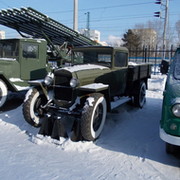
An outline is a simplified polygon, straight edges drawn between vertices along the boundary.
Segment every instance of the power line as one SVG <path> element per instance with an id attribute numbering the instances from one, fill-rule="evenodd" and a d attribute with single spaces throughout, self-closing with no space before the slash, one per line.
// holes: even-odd
<path id="1" fill-rule="evenodd" d="M 105 9 L 119 8 L 123 7 L 134 6 L 144 5 L 153 4 L 152 2 L 146 2 L 144 3 L 137 3 L 125 4 L 119 5 L 109 6 L 105 6 L 93 8 L 79 9 L 79 13 L 81 11 L 87 11 L 91 10 L 92 12 L 92 10 Z M 46 12 L 44 12 L 49 14 L 52 13 L 66 13 L 73 12 L 73 10 L 67 10 L 65 11 L 58 11 Z"/>
<path id="2" fill-rule="evenodd" d="M 92 19 L 91 22 L 101 22 L 114 21 L 118 21 L 124 19 L 142 19 L 150 17 L 152 18 L 152 15 L 143 15 L 145 16 L 141 16 L 127 17 L 121 17 L 117 18 L 105 19 L 100 19 L 102 20 L 96 19 Z M 81 20 L 83 21 L 79 21 L 79 24 L 86 22 L 85 20 Z M 72 21 L 67 23 L 67 22 L 66 20 L 66 24 L 72 24 Z"/>
<path id="3" fill-rule="evenodd" d="M 131 14 L 133 15 L 129 15 L 117 16 L 109 16 L 101 18 L 95 18 L 91 20 L 91 22 L 96 21 L 103 21 L 110 20 L 123 19 L 132 18 L 136 18 L 137 17 L 138 18 L 142 16 L 142 18 L 146 18 L 148 15 L 148 17 L 152 17 L 152 15 L 150 14 L 137 14 L 139 15 L 135 14 Z M 72 19 L 63 19 L 63 21 L 70 22 L 72 22 Z M 81 23 L 83 21 L 82 19 Z"/>
<path id="4" fill-rule="evenodd" d="M 101 18 L 91 19 L 91 22 L 98 22 L 111 21 L 115 21 L 123 19 L 134 19 L 138 18 L 136 19 L 142 18 L 142 19 L 144 18 L 151 17 L 153 18 L 151 14 L 142 14 L 136 15 L 138 14 L 134 14 L 130 15 L 116 16 L 109 16 Z M 63 19 L 62 21 L 67 23 L 65 24 L 70 24 L 72 23 L 72 19 Z M 85 21 L 86 20 L 83 19 L 79 20 L 79 23 L 84 23 Z M 177 15 L 179 14 L 171 13 L 168 15 L 173 16 Z M 81 18 L 83 17 L 81 16 L 80 16 Z"/>

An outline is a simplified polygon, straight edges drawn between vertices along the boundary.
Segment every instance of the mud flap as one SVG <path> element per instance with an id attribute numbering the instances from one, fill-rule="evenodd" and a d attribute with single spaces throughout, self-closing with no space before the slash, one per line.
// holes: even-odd
<path id="1" fill-rule="evenodd" d="M 82 134 L 81 133 L 80 124 L 80 120 L 76 119 L 73 124 L 72 131 L 71 140 L 75 142 L 83 140 Z"/>
<path id="2" fill-rule="evenodd" d="M 60 137 L 68 138 L 68 134 L 66 125 L 64 124 L 66 123 L 62 121 L 65 120 L 62 116 L 61 119 L 56 116 L 50 116 L 52 117 L 47 117 L 43 119 L 42 124 L 38 133 L 44 136 L 51 136 L 51 138 L 55 139 L 60 140 Z M 75 119 L 72 126 L 71 131 L 71 140 L 75 142 L 83 140 L 83 138 L 81 134 L 80 124 L 80 120 L 79 119 Z"/>
<path id="3" fill-rule="evenodd" d="M 44 118 L 38 134 L 40 134 L 46 136 L 51 136 L 51 138 L 59 140 L 61 136 L 62 137 L 67 138 L 68 136 L 67 132 L 66 131 L 65 127 L 62 122 L 61 119 L 56 118 L 58 117 L 52 116 L 50 117 Z"/>

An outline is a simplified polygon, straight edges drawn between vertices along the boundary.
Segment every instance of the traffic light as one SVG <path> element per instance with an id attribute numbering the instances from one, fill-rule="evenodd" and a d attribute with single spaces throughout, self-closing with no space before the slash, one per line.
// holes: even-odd
<path id="1" fill-rule="evenodd" d="M 159 12 L 154 12 L 154 16 L 156 17 L 160 17 L 161 13 L 158 11 Z"/>
<path id="2" fill-rule="evenodd" d="M 161 0 L 156 0 L 155 4 L 161 4 Z"/>

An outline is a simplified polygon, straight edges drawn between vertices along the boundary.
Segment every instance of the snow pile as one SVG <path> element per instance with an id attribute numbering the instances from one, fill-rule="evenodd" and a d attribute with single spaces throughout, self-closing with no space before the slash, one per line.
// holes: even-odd
<path id="1" fill-rule="evenodd" d="M 117 180 L 121 179 L 126 180 L 180 180 L 180 158 L 165 153 L 165 143 L 159 139 L 159 122 L 161 114 L 161 108 L 163 95 L 163 90 L 166 76 L 158 76 L 154 75 L 149 81 L 149 89 L 147 92 L 147 100 L 144 108 L 140 109 L 131 106 L 127 104 L 122 105 L 114 110 L 113 113 L 108 113 L 105 126 L 102 134 L 99 139 L 94 142 L 73 142 L 69 139 L 61 138 L 59 142 L 48 137 L 44 137 L 37 134 L 38 129 L 34 128 L 25 122 L 22 113 L 22 105 L 19 106 L 12 110 L 1 112 L 0 117 L 0 142 L 1 146 L 0 151 L 0 179 L 7 180 L 51 180 L 105 180 Z"/>
<path id="2" fill-rule="evenodd" d="M 84 64 L 82 65 L 78 65 L 67 67 L 61 68 L 64 69 L 70 72 L 74 72 L 82 70 L 97 69 L 108 69 L 110 68 L 99 65 L 88 64 Z"/>

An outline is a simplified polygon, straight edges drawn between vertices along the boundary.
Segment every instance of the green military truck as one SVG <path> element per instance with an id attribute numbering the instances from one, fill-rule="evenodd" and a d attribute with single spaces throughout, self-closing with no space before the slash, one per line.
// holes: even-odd
<path id="1" fill-rule="evenodd" d="M 50 71 L 50 61 L 55 62 L 59 62 L 58 65 L 62 65 L 60 61 L 66 57 L 71 46 L 95 45 L 95 42 L 83 36 L 78 33 L 43 14 L 29 7 L 29 8 L 14 9 L 0 10 L 0 24 L 13 29 L 17 30 L 22 37 L 13 39 L 1 39 L 0 42 L 0 107 L 2 107 L 6 101 L 7 97 L 9 91 L 16 92 L 26 89 L 29 87 L 28 80 L 44 79 L 45 75 Z"/>
<path id="2" fill-rule="evenodd" d="M 25 90 L 29 87 L 28 80 L 41 79 L 43 79 L 49 70 L 49 68 L 47 65 L 46 61 L 47 47 L 47 42 L 44 40 L 28 39 L 22 38 L 24 39 L 12 39 L 0 40 L 0 107 L 2 107 L 6 101 L 8 95 L 8 91 L 15 92 Z"/>
<path id="3" fill-rule="evenodd" d="M 164 95 L 162 109 L 162 114 L 160 122 L 160 138 L 164 141 L 166 142 L 166 152 L 169 153 L 178 153 L 180 149 L 180 49 L 179 47 L 176 51 L 175 55 L 170 65 L 169 71 L 167 77 L 165 88 L 163 95 Z"/>
<path id="4" fill-rule="evenodd" d="M 41 127 L 42 134 L 46 135 L 50 135 L 55 127 L 52 121 L 54 120 L 60 122 L 61 126 L 63 124 L 62 119 L 68 120 L 67 116 L 71 116 L 75 117 L 75 127 L 71 128 L 76 132 L 85 140 L 92 141 L 98 138 L 102 131 L 106 117 L 106 113 L 111 111 L 114 107 L 115 99 L 121 100 L 125 97 L 130 97 L 136 106 L 142 108 L 145 102 L 145 98 L 148 78 L 150 78 L 151 72 L 151 64 L 137 64 L 133 65 L 128 63 L 128 51 L 126 48 L 122 47 L 117 48 L 105 46 L 92 46 L 90 47 L 79 47 L 73 49 L 71 53 L 72 57 L 72 61 L 70 62 L 68 67 L 64 67 L 59 69 L 55 69 L 54 72 L 49 74 L 43 81 L 31 81 L 32 89 L 29 90 L 26 96 L 23 106 L 23 112 L 25 120 L 34 127 Z M 44 128 L 44 127 L 52 129 L 49 131 Z"/>

